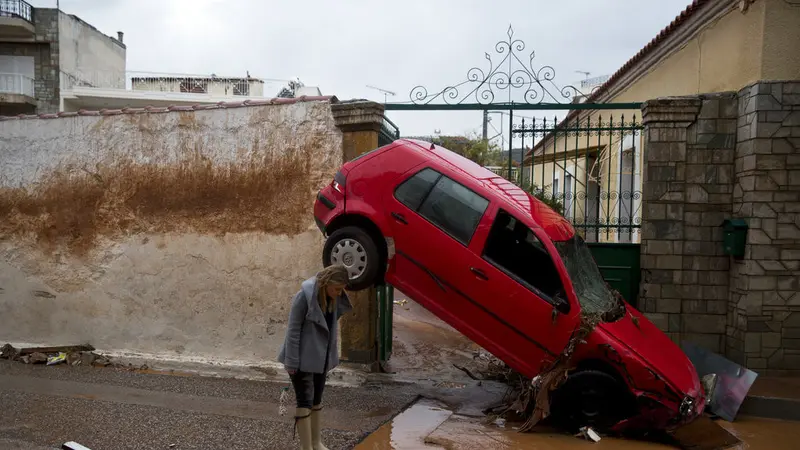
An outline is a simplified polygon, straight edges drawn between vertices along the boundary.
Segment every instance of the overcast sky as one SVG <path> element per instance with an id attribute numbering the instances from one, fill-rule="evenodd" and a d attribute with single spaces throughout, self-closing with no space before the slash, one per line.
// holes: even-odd
<path id="1" fill-rule="evenodd" d="M 557 85 L 577 84 L 585 76 L 575 71 L 589 71 L 592 77 L 613 73 L 680 13 L 691 0 L 292 0 L 59 0 L 62 11 L 76 15 L 110 36 L 123 30 L 129 71 L 244 76 L 247 70 L 253 76 L 272 79 L 300 78 L 306 85 L 319 86 L 325 95 L 333 94 L 341 99 L 366 98 L 383 102 L 384 95 L 365 86 L 370 85 L 396 92 L 389 102 L 408 102 L 410 89 L 423 84 L 430 93 L 465 80 L 471 67 L 487 68 L 486 51 L 497 63 L 503 56 L 495 53 L 495 43 L 506 38 L 509 24 L 527 47 L 519 56 L 526 62 L 531 49 L 536 51 L 533 70 L 546 65 L 553 66 Z M 437 128 L 444 134 L 461 134 L 481 131 L 481 112 L 393 112 L 388 116 L 398 124 L 403 135 L 432 135 Z M 265 84 L 265 95 L 272 96 L 280 90 L 280 83 Z M 27 0 L 35 6 L 55 7 L 56 0 Z M 500 129 L 500 115 L 495 115 L 491 124 Z"/>

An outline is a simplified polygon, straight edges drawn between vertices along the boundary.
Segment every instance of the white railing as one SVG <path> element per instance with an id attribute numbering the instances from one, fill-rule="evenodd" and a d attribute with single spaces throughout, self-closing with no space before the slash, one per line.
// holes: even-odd
<path id="1" fill-rule="evenodd" d="M 0 93 L 24 95 L 30 97 L 34 97 L 34 78 L 25 75 L 12 73 L 0 73 Z"/>
<path id="2" fill-rule="evenodd" d="M 121 72 L 105 71 L 97 71 L 74 73 L 69 73 L 61 71 L 60 84 L 62 90 L 68 90 L 78 87 L 88 87 L 132 90 L 136 91 L 205 94 L 213 96 L 240 96 L 261 97 L 266 94 L 273 97 L 289 80 L 266 79 L 251 77 L 236 77 L 212 75 L 164 73 L 132 71 Z"/>

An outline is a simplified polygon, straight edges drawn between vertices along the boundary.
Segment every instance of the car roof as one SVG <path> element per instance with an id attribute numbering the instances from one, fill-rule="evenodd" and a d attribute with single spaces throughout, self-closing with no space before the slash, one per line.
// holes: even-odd
<path id="1" fill-rule="evenodd" d="M 571 238 L 575 233 L 574 229 L 569 221 L 560 215 L 543 202 L 522 189 L 515 184 L 503 178 L 474 162 L 460 155 L 445 148 L 425 141 L 410 139 L 400 139 L 418 147 L 425 154 L 435 156 L 452 168 L 461 172 L 477 181 L 500 198 L 505 200 L 520 212 L 531 217 L 538 226 L 543 229 L 550 239 L 556 241 L 562 241 Z"/>

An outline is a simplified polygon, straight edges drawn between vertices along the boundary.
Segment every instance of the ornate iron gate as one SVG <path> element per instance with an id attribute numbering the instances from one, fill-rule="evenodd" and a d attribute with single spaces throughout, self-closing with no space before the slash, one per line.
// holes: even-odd
<path id="1" fill-rule="evenodd" d="M 543 200 L 570 220 L 589 245 L 607 282 L 635 306 L 639 288 L 639 233 L 641 222 L 642 125 L 637 116 L 642 107 L 640 103 L 597 103 L 599 85 L 586 92 L 571 85 L 556 85 L 553 66 L 534 67 L 535 52 L 524 54 L 526 43 L 514 37 L 514 29 L 509 25 L 505 39 L 496 43 L 493 54 L 485 53 L 486 66 L 468 69 L 465 80 L 430 93 L 424 86 L 417 86 L 409 92 L 409 101 L 385 104 L 386 111 L 483 111 L 485 131 L 488 114 L 499 113 L 508 118 L 506 160 L 496 172 Z M 387 144 L 399 136 L 397 126 L 386 118 L 380 141 Z"/>

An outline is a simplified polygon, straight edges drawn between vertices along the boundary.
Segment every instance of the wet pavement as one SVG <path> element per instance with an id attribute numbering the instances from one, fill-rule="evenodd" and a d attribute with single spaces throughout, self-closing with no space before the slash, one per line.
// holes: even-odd
<path id="1" fill-rule="evenodd" d="M 0 448 L 58 448 L 61 443 L 72 440 L 93 449 L 295 449 L 298 441 L 292 439 L 294 399 L 290 389 L 287 403 L 288 415 L 279 416 L 280 391 L 287 385 L 255 381 L 139 373 L 121 369 L 57 366 L 47 367 L 0 361 Z M 327 387 L 324 398 L 325 436 L 330 449 L 348 449 L 413 402 L 416 397 L 413 386 L 368 384 L 357 388 Z"/>

